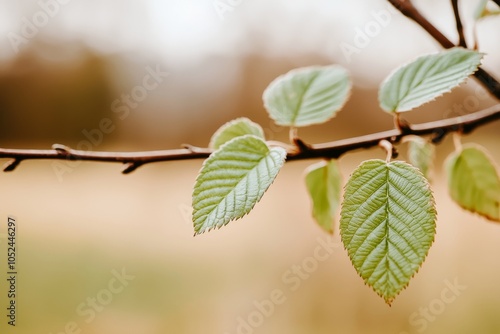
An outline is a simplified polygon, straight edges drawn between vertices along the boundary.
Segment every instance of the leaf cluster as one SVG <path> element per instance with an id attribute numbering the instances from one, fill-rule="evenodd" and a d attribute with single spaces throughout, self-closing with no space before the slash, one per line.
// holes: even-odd
<path id="1" fill-rule="evenodd" d="M 428 178 L 433 166 L 434 146 L 426 138 L 409 135 L 406 139 L 409 146 L 408 161 L 392 161 L 394 143 L 384 142 L 380 144 L 387 152 L 387 160 L 374 159 L 361 162 L 344 184 L 339 162 L 335 159 L 315 163 L 305 170 L 305 184 L 312 203 L 312 215 L 322 229 L 333 234 L 335 217 L 340 208 L 340 235 L 354 268 L 366 283 L 389 304 L 409 283 L 424 261 L 434 240 L 437 216 L 434 198 Z M 225 225 L 248 214 L 261 199 L 278 175 L 286 160 L 287 149 L 267 143 L 262 128 L 247 118 L 239 118 L 222 126 L 211 138 L 210 146 L 215 150 L 202 166 L 193 190 L 193 218 L 195 234 L 200 234 Z M 298 128 L 329 122 L 342 108 L 351 96 L 352 84 L 348 71 L 339 65 L 329 65 L 295 69 L 275 79 L 263 93 L 263 103 L 269 115 L 278 125 L 290 127 L 292 144 L 297 151 L 308 148 L 298 137 Z M 457 87 L 478 69 L 484 54 L 478 52 L 458 47 L 445 51 L 420 57 L 398 68 L 383 81 L 379 90 L 380 108 L 394 117 L 396 126 L 400 126 L 400 114 L 420 107 Z M 482 147 L 457 145 L 457 149 L 446 163 L 450 197 L 463 208 L 494 221 L 500 221 L 500 178 L 494 163 Z"/>

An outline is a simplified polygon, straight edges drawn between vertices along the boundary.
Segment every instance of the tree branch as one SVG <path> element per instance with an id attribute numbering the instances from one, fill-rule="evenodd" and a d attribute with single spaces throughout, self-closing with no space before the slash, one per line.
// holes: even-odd
<path id="1" fill-rule="evenodd" d="M 267 142 L 272 146 L 280 146 L 287 149 L 287 161 L 320 158 L 338 158 L 348 152 L 360 149 L 368 149 L 379 145 L 383 141 L 393 144 L 398 142 L 404 137 L 410 135 L 434 135 L 432 141 L 437 144 L 448 134 L 452 132 L 468 133 L 480 126 L 500 119 L 500 103 L 490 108 L 467 115 L 443 120 L 414 125 L 410 125 L 400 118 L 396 118 L 396 129 L 383 132 L 325 143 L 309 145 L 298 138 L 294 138 L 295 147 L 279 142 Z M 111 162 L 124 164 L 123 174 L 127 174 L 146 164 L 156 162 L 207 158 L 213 151 L 208 148 L 200 148 L 187 145 L 182 149 L 140 152 L 95 152 L 76 150 L 56 143 L 51 150 L 0 149 L 0 158 L 8 158 L 12 159 L 4 165 L 4 172 L 13 171 L 23 160 L 61 160 Z M 411 0 L 387 0 L 402 13 L 417 23 L 445 48 L 451 48 L 456 46 L 424 17 L 412 4 Z M 500 83 L 480 67 L 474 75 L 488 90 L 491 94 L 500 100 Z M 458 10 L 458 0 L 452 0 L 459 38 L 459 45 L 465 46 L 465 39 L 463 35 L 463 28 Z M 493 1 L 500 5 L 500 0 Z"/>
<path id="2" fill-rule="evenodd" d="M 304 145 L 297 148 L 284 143 L 276 142 L 268 142 L 272 146 L 286 147 L 288 152 L 287 161 L 321 158 L 338 158 L 344 154 L 359 149 L 366 149 L 378 146 L 381 141 L 385 140 L 391 143 L 399 143 L 403 137 L 410 135 L 433 135 L 433 143 L 439 143 L 448 133 L 457 132 L 466 134 L 478 127 L 500 119 L 500 103 L 490 108 L 463 116 L 414 125 L 405 124 L 403 128 L 397 129 L 325 143 L 310 145 Z M 207 158 L 213 151 L 208 148 L 200 148 L 187 145 L 186 148 L 180 149 L 142 152 L 90 152 L 72 149 L 63 145 L 55 144 L 51 150 L 0 149 L 0 158 L 8 158 L 13 159 L 4 166 L 4 171 L 13 171 L 23 160 L 57 160 L 111 162 L 125 164 L 123 173 L 127 174 L 146 164 L 156 162 Z"/>
<path id="3" fill-rule="evenodd" d="M 460 15 L 459 6 L 459 0 L 451 0 L 452 5 L 456 23 L 456 29 L 459 37 L 459 41 L 458 45 L 462 47 L 467 48 L 467 45 L 464 34 L 464 30 Z"/>
<path id="4" fill-rule="evenodd" d="M 422 15 L 414 6 L 410 0 L 387 0 L 403 14 L 414 21 L 424 29 L 439 43 L 445 48 L 451 48 L 456 46 Z M 498 99 L 500 99 L 500 83 L 492 76 L 487 72 L 481 68 L 473 74 L 476 78 L 490 93 Z M 496 2 L 500 2 L 500 0 L 496 0 Z"/>

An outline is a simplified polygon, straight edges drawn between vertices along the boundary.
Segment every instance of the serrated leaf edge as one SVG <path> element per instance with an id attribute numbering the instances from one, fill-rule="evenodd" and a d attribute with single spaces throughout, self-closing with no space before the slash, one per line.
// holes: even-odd
<path id="1" fill-rule="evenodd" d="M 458 82 L 456 86 L 437 95 L 431 99 L 424 103 L 419 106 L 410 109 L 400 110 L 398 112 L 397 108 L 393 110 L 385 109 L 382 105 L 380 98 L 380 91 L 383 86 L 400 70 L 409 66 L 413 63 L 422 58 L 430 56 L 437 55 L 443 52 L 448 52 L 455 49 L 461 49 L 470 51 L 474 51 L 460 47 L 454 47 L 454 48 L 442 51 L 431 53 L 425 54 L 413 59 L 394 69 L 390 73 L 383 81 L 380 85 L 379 90 L 379 104 L 382 109 L 386 112 L 392 114 L 405 112 L 413 110 L 422 106 L 426 104 L 434 101 L 446 94 L 451 92 L 455 88 L 459 86 L 469 79 L 470 76 L 477 72 L 482 63 L 483 58 L 486 53 L 477 52 L 481 57 L 480 63 L 475 70 L 470 73 L 468 77 L 466 77 Z"/>
<path id="2" fill-rule="evenodd" d="M 225 146 L 229 145 L 232 141 L 240 140 L 244 137 L 252 137 L 257 139 L 265 143 L 269 150 L 269 154 L 276 153 L 273 149 L 279 149 L 283 150 L 284 154 L 284 160 L 280 163 L 279 170 L 276 176 L 264 191 L 262 197 L 251 206 L 241 217 L 230 219 L 229 222 L 228 223 L 217 226 L 217 225 L 210 226 L 201 232 L 194 226 L 195 230 L 194 236 L 196 236 L 209 232 L 213 230 L 218 230 L 233 221 L 236 221 L 243 218 L 251 212 L 255 206 L 262 198 L 271 186 L 275 181 L 285 162 L 286 162 L 287 154 L 285 149 L 281 147 L 271 147 L 261 138 L 257 136 L 248 134 L 243 136 L 236 137 L 225 143 L 217 150 L 215 151 L 204 161 L 196 179 L 195 186 L 198 180 L 201 175 L 201 172 L 212 156 L 219 151 L 224 149 Z M 194 212 L 193 210 L 192 222 L 195 223 L 194 218 Z M 192 194 L 192 197 L 194 197 L 195 189 L 194 187 Z"/>
<path id="3" fill-rule="evenodd" d="M 406 164 L 416 171 L 416 172 L 422 176 L 425 181 L 426 187 L 430 194 L 433 211 L 435 217 L 434 222 L 433 234 L 432 239 L 430 243 L 429 249 L 426 253 L 422 260 L 422 262 L 411 276 L 407 283 L 398 291 L 396 295 L 391 298 L 386 299 L 383 295 L 376 291 L 373 287 L 368 284 L 366 279 L 362 277 L 360 273 L 354 268 L 359 277 L 363 280 L 365 286 L 369 287 L 373 291 L 380 297 L 383 299 L 388 306 L 392 306 L 392 304 L 397 297 L 408 287 L 411 281 L 420 270 L 423 264 L 427 258 L 429 253 L 430 249 L 434 243 L 437 232 L 437 215 L 436 204 L 433 191 L 430 184 L 427 179 L 419 169 L 403 161 L 399 161 Z M 379 159 L 369 159 L 364 161 L 354 169 L 356 170 L 364 163 L 371 161 L 384 161 Z M 342 239 L 342 243 L 349 257 L 351 264 L 354 262 Z M 344 195 L 343 199 L 345 200 L 345 196 L 346 192 L 347 182 L 344 187 L 343 191 Z M 353 173 L 350 174 L 349 181 L 353 174 Z M 338 228 L 342 229 L 341 224 Z M 343 200 L 341 206 L 342 208 Z"/>

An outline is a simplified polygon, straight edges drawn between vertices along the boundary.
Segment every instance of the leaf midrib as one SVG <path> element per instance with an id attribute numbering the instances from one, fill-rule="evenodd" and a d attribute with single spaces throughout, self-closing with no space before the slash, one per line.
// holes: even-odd
<path id="1" fill-rule="evenodd" d="M 293 113 L 292 124 L 296 126 L 296 121 L 299 115 L 301 109 L 303 105 L 304 99 L 305 96 L 313 84 L 314 82 L 321 73 L 319 71 L 315 73 L 314 74 L 310 80 L 305 87 L 302 94 L 299 95 L 299 98 L 297 106 Z"/>
<path id="2" fill-rule="evenodd" d="M 385 224 L 384 228 L 385 232 L 385 247 L 386 253 L 384 257 L 385 265 L 385 274 L 384 281 L 385 289 L 389 288 L 388 287 L 387 281 L 389 273 L 389 269 L 390 269 L 388 257 L 389 257 L 389 232 L 388 223 L 390 210 L 389 209 L 389 174 L 390 172 L 389 163 L 386 163 L 386 183 L 385 181 L 386 187 L 385 212 L 386 214 L 384 224 Z"/>
<path id="3" fill-rule="evenodd" d="M 221 197 L 221 200 L 216 203 L 213 208 L 206 216 L 207 217 L 203 222 L 202 226 L 204 226 L 209 217 L 211 217 L 214 211 L 219 211 L 219 206 L 220 208 L 221 203 L 231 196 L 235 197 L 235 189 L 239 187 L 242 182 L 247 179 L 249 174 L 261 164 L 262 160 L 265 160 L 267 170 L 269 171 L 269 167 L 268 165 L 267 158 L 271 156 L 271 149 L 265 155 L 265 156 L 258 160 L 254 160 L 257 162 L 252 168 L 247 170 L 247 171 L 244 175 L 226 195 Z M 261 183 L 257 181 L 258 193 L 261 189 Z M 245 198 L 245 204 L 246 204 L 248 197 L 247 195 Z M 259 176 L 257 176 L 257 180 L 261 180 Z M 249 182 L 245 182 L 247 183 L 247 188 Z M 246 208 L 246 205 L 242 206 Z"/>

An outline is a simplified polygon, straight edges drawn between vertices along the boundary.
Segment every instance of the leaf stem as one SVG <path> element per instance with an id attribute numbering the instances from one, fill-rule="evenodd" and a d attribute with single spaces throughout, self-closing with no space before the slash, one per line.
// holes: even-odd
<path id="1" fill-rule="evenodd" d="M 298 133 L 298 128 L 294 127 L 291 127 L 290 130 L 289 134 L 289 138 L 290 142 L 294 145 L 295 150 L 298 152 L 302 152 L 307 151 L 311 149 L 311 146 L 307 144 L 301 139 L 299 138 Z"/>
<path id="2" fill-rule="evenodd" d="M 296 139 L 298 139 L 298 128 L 294 127 L 290 127 L 289 132 L 289 140 L 291 144 L 295 144 Z"/>
<path id="3" fill-rule="evenodd" d="M 457 132 L 453 134 L 453 140 L 454 146 L 456 151 L 459 152 L 462 150 L 462 145 L 461 136 L 459 132 Z"/>
<path id="4" fill-rule="evenodd" d="M 386 158 L 386 162 L 388 163 L 392 160 L 394 153 L 394 147 L 392 143 L 387 140 L 384 139 L 379 142 L 379 146 L 382 148 L 383 148 L 387 155 Z"/>
<path id="5" fill-rule="evenodd" d="M 411 131 L 411 127 L 409 123 L 405 120 L 401 118 L 401 114 L 402 113 L 396 112 L 394 116 L 394 122 L 395 128 L 401 132 L 403 134 L 410 133 Z"/>

